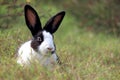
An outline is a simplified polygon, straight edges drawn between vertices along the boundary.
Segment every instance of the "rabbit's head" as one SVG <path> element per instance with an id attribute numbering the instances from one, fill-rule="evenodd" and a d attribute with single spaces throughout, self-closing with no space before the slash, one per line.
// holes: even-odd
<path id="1" fill-rule="evenodd" d="M 41 23 L 39 17 L 37 13 L 30 5 L 26 5 L 24 10 L 25 14 L 25 19 L 27 26 L 31 32 L 33 37 L 32 41 L 31 42 L 31 47 L 37 52 L 41 53 L 43 55 L 48 55 L 49 53 L 53 53 L 51 54 L 55 53 L 56 48 L 55 45 L 53 38 L 53 32 L 54 34 L 57 30 L 60 24 L 64 17 L 65 13 L 64 11 L 58 13 L 48 20 L 48 21 L 42 29 Z"/>

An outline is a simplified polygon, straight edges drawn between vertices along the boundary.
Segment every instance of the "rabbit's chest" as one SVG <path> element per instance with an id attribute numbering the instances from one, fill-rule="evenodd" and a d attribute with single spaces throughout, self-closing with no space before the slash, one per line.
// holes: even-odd
<path id="1" fill-rule="evenodd" d="M 44 56 L 37 53 L 36 54 L 31 56 L 31 61 L 39 62 L 40 64 L 44 66 L 55 65 L 57 62 L 57 58 L 56 54 L 53 54 L 48 56 Z"/>

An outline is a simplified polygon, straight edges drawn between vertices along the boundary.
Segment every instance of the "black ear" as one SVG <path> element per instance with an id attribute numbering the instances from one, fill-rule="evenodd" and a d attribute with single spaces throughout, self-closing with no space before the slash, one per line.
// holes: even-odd
<path id="1" fill-rule="evenodd" d="M 64 17 L 65 13 L 63 10 L 62 12 L 60 12 L 51 18 L 46 24 L 44 28 L 44 29 L 52 34 L 57 31 L 58 28 Z"/>
<path id="2" fill-rule="evenodd" d="M 38 16 L 36 11 L 29 5 L 25 5 L 24 9 L 25 15 L 25 19 L 26 23 L 32 34 L 34 37 L 41 29 L 42 31 L 41 23 L 39 19 L 39 16 Z"/>

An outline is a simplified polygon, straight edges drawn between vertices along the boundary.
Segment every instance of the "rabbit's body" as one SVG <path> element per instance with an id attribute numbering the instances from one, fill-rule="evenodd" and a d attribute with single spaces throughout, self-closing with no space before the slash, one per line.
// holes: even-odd
<path id="1" fill-rule="evenodd" d="M 21 48 L 20 47 L 18 54 L 19 52 L 18 57 L 17 63 L 18 63 L 23 66 L 29 66 L 32 62 L 34 62 L 32 63 L 37 62 L 44 66 L 51 65 L 52 63 L 52 65 L 56 64 L 57 60 L 57 55 L 56 54 L 46 55 L 42 55 L 42 54 L 37 52 L 32 49 L 34 48 L 31 48 L 31 44 L 30 46 L 31 41 L 27 41 L 29 42 L 24 43 Z"/>
<path id="2" fill-rule="evenodd" d="M 23 66 L 29 65 L 28 66 L 33 62 L 33 63 L 36 62 L 40 63 L 42 65 L 46 66 L 50 66 L 55 64 L 60 61 L 57 60 L 59 60 L 57 55 L 56 52 L 56 48 L 53 37 L 53 33 L 56 32 L 63 18 L 64 18 L 65 12 L 63 11 L 57 14 L 50 19 L 48 21 L 44 27 L 42 28 L 40 20 L 38 14 L 37 16 L 37 12 L 29 5 L 26 5 L 24 10 L 25 14 L 25 19 L 27 26 L 31 32 L 33 37 L 33 39 L 25 43 L 19 48 L 18 53 L 17 63 L 18 63 Z"/>
<path id="3" fill-rule="evenodd" d="M 22 66 L 26 65 L 30 65 L 32 61 L 33 62 L 36 61 L 45 66 L 48 65 L 52 64 L 52 65 L 56 64 L 56 63 L 58 59 L 57 55 L 55 54 L 57 53 L 52 53 L 52 54 L 48 52 L 46 52 L 48 51 L 44 49 L 46 49 L 45 46 L 47 47 L 48 45 L 44 43 L 40 45 L 43 45 L 37 48 L 42 48 L 39 50 L 43 50 L 38 52 L 34 50 L 31 46 L 32 40 L 29 41 L 24 43 L 20 48 L 18 52 L 18 58 L 17 63 L 21 64 Z M 48 33 L 45 31 L 43 31 L 44 37 L 44 39 L 46 42 L 53 43 L 51 40 L 52 39 L 48 39 L 53 37 Z M 55 48 L 54 49 L 55 51 Z"/>

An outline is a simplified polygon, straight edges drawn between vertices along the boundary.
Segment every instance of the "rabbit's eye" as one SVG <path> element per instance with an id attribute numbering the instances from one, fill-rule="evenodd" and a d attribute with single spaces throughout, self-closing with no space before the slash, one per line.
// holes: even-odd
<path id="1" fill-rule="evenodd" d="M 37 37 L 37 41 L 42 41 L 41 37 Z"/>

